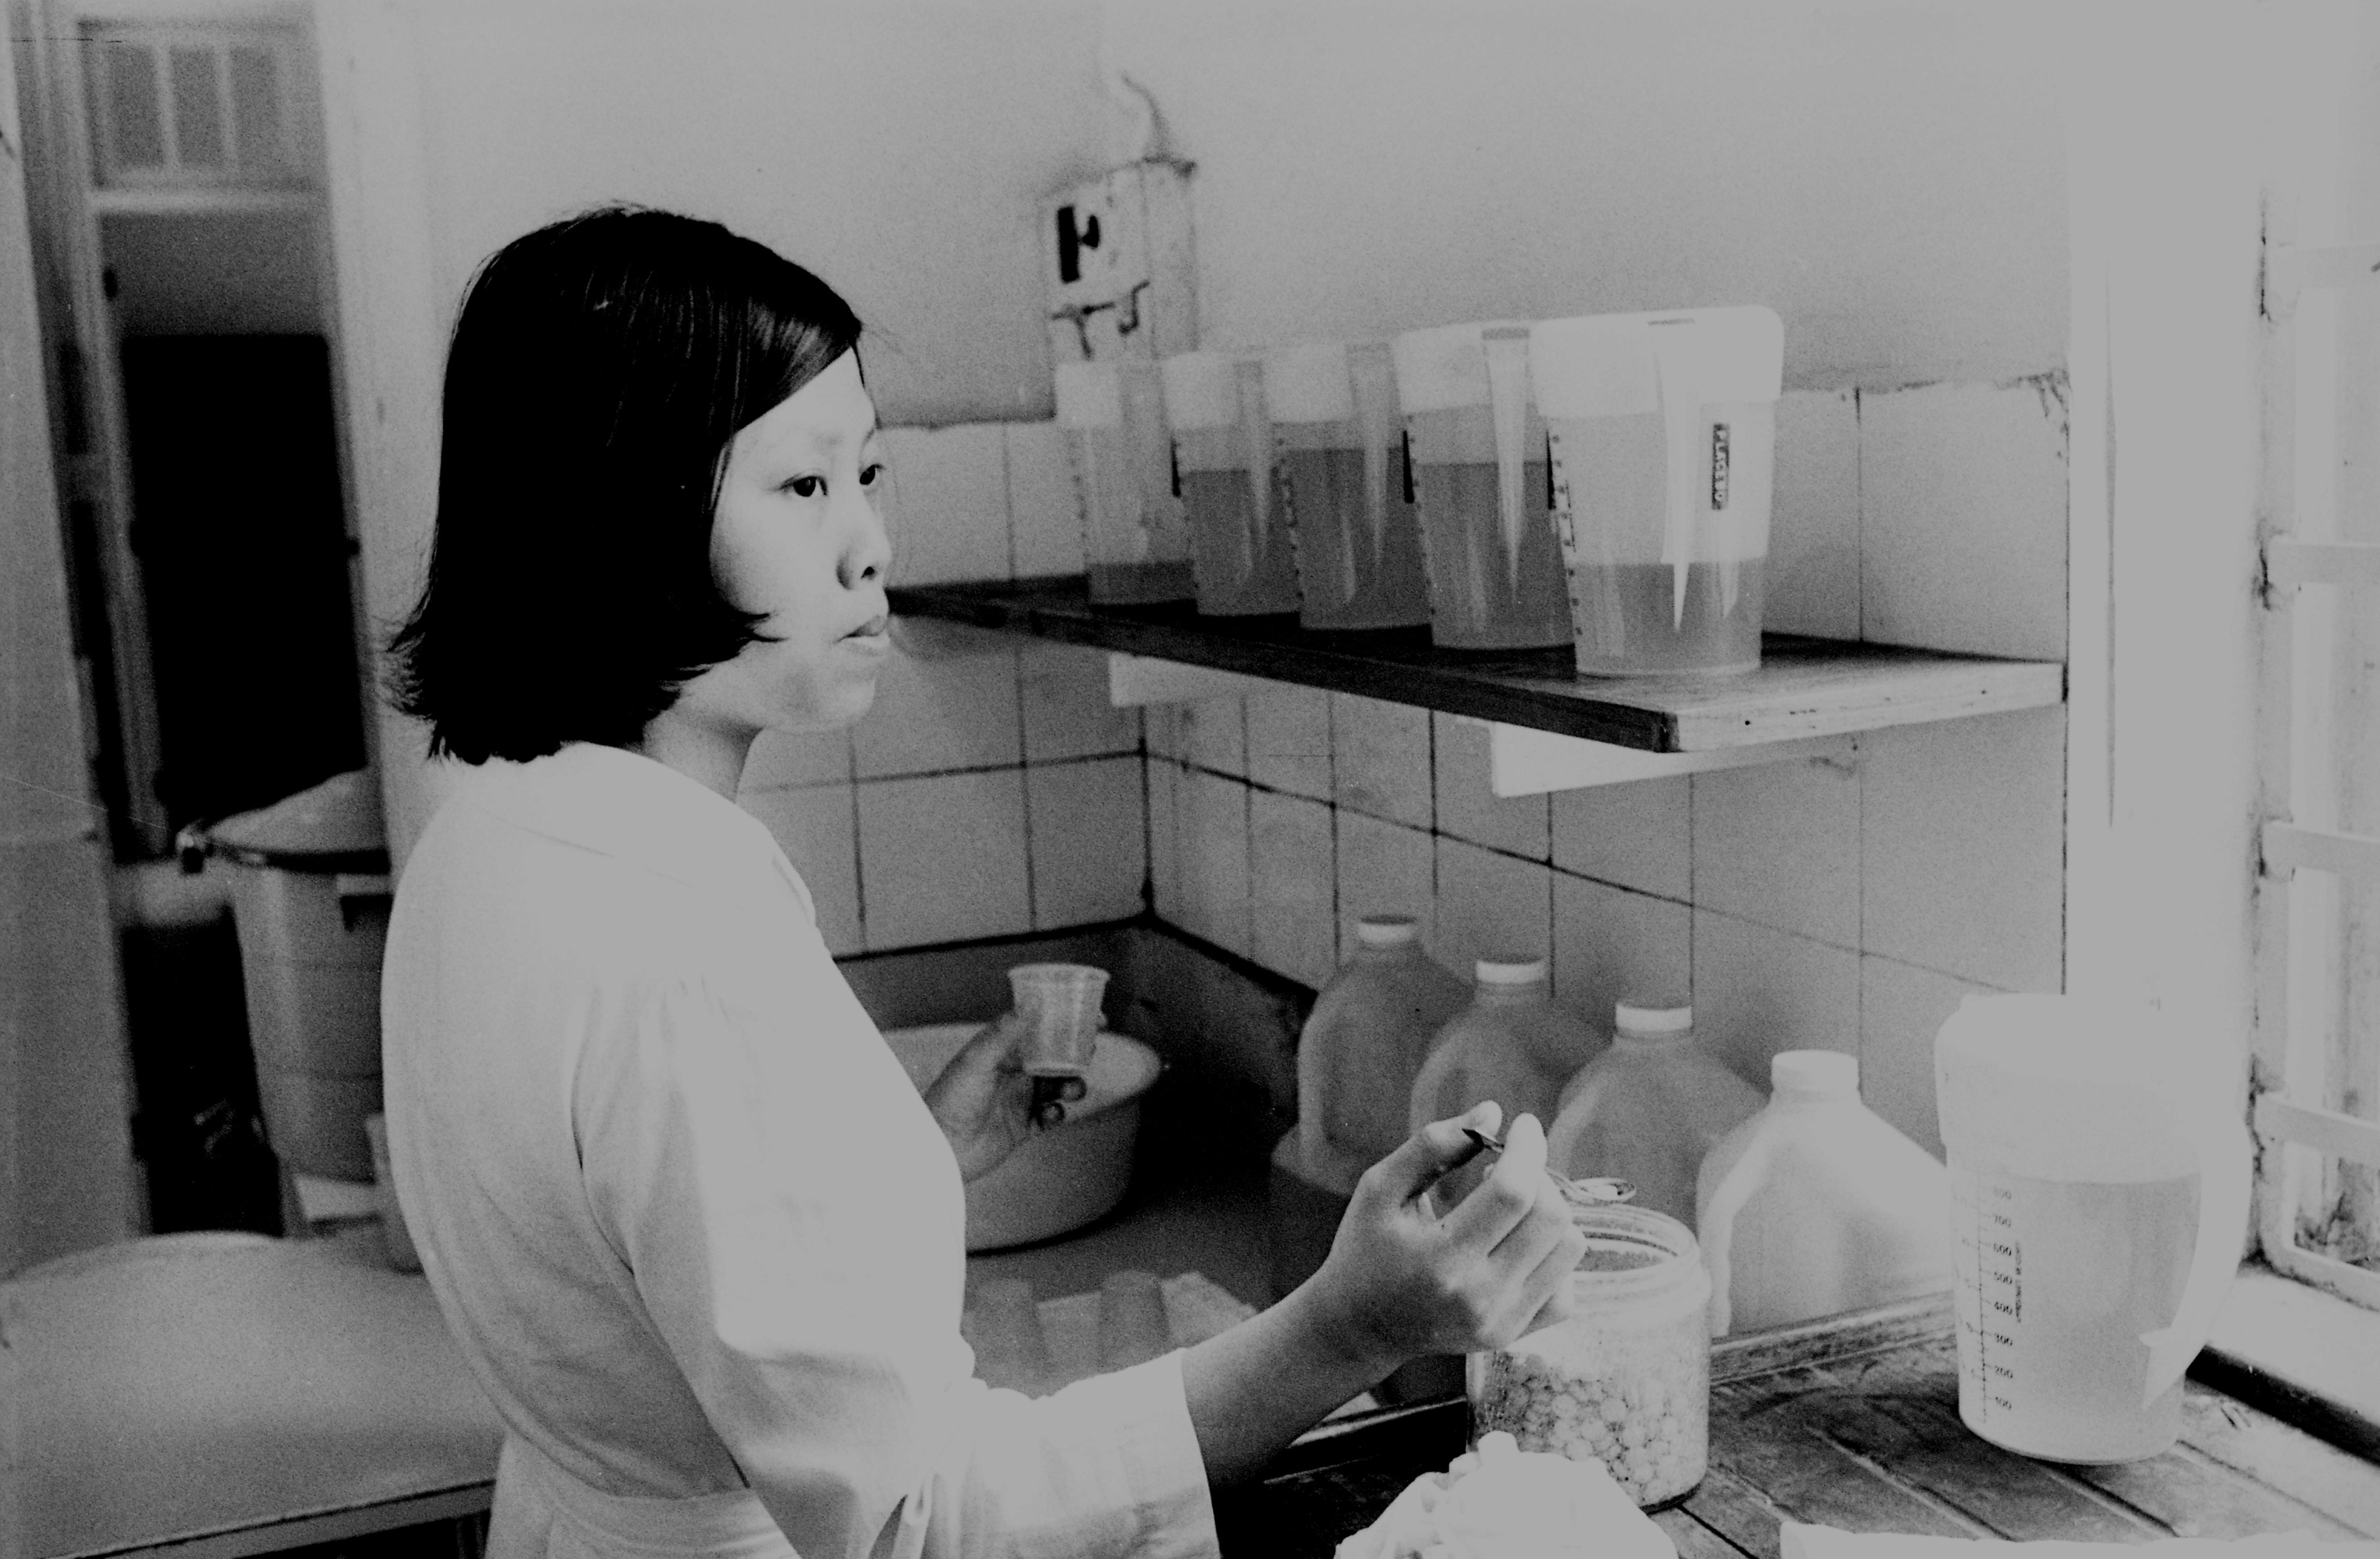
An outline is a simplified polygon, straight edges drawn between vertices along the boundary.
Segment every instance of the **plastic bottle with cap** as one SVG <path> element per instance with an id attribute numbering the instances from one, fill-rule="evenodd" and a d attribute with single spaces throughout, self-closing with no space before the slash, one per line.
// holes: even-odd
<path id="1" fill-rule="evenodd" d="M 1473 998 L 1440 1032 L 1413 1086 L 1407 1130 L 1461 1114 L 1481 1101 L 1493 1100 L 1501 1106 L 1506 1126 L 1524 1112 L 1546 1123 L 1555 1116 L 1563 1084 L 1594 1057 L 1603 1038 L 1588 1022 L 1552 1000 L 1547 961 L 1542 959 L 1477 961 Z M 1440 1179 L 1434 1195 L 1440 1209 L 1455 1205 L 1477 1182 L 1485 1168 L 1476 1159 Z"/>
<path id="2" fill-rule="evenodd" d="M 1690 1005 L 1624 999 L 1616 1005 L 1614 1043 L 1571 1079 L 1548 1134 L 1549 1168 L 1571 1177 L 1616 1177 L 1636 1186 L 1634 1202 L 1694 1225 L 1696 1176 L 1705 1155 L 1731 1130 L 1761 1110 L 1762 1096 L 1696 1038 Z"/>
<path id="3" fill-rule="evenodd" d="M 1302 1168 L 1312 1181 L 1346 1195 L 1365 1168 L 1394 1151 L 1405 1138 L 1413 1084 L 1449 1021 L 1464 1007 L 1468 994 L 1461 980 L 1427 957 L 1412 917 L 1382 914 L 1359 919 L 1353 954 L 1318 997 L 1301 1035 L 1298 1060 L 1299 1137 Z"/>
<path id="4" fill-rule="evenodd" d="M 1298 1124 L 1280 1140 L 1272 1158 L 1268 1212 L 1270 1266 L 1276 1294 L 1285 1295 L 1318 1269 L 1329 1251 L 1359 1175 L 1402 1142 L 1413 1082 L 1445 1022 L 1464 1005 L 1469 993 L 1462 981 L 1427 956 L 1413 917 L 1382 913 L 1359 919 L 1352 954 L 1318 996 L 1302 1033 L 1297 1056 Z"/>
<path id="5" fill-rule="evenodd" d="M 1943 1164 L 1865 1106 L 1859 1096 L 1857 1057 L 1830 1050 L 1783 1051 L 1771 1058 L 1773 1094 L 1767 1106 L 1722 1139 L 1705 1159 L 1696 1182 L 1697 1229 L 1713 1286 L 1710 1308 L 1712 1335 L 1759 1330 L 1946 1290 L 1952 1285 L 1948 1175 Z"/>

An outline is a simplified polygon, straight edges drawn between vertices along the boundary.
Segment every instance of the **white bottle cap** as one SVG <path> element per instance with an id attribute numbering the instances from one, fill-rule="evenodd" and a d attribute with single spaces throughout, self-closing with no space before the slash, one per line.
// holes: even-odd
<path id="1" fill-rule="evenodd" d="M 1702 404 L 1776 401 L 1781 390 L 1782 320 L 1767 308 L 1752 307 L 1571 318 L 1539 322 L 1530 329 L 1532 390 L 1542 416 L 1564 419 L 1655 414 L 1661 410 L 1661 359 L 1698 392 Z"/>
<path id="2" fill-rule="evenodd" d="M 1854 1097 L 1858 1094 L 1859 1067 L 1856 1056 L 1828 1050 L 1799 1050 L 1778 1053 L 1771 1059 L 1772 1088 L 1779 1099 L 1817 1100 Z"/>
<path id="3" fill-rule="evenodd" d="M 1522 961 L 1500 960 L 1479 960 L 1475 963 L 1475 981 L 1482 985 L 1516 986 L 1543 983 L 1548 977 L 1548 962 L 1544 958 Z"/>
<path id="4" fill-rule="evenodd" d="M 1166 418 L 1171 429 L 1182 430 L 1237 428 L 1241 422 L 1239 357 L 1221 352 L 1195 352 L 1164 358 L 1160 365 Z"/>
<path id="5" fill-rule="evenodd" d="M 1615 1021 L 1618 1028 L 1632 1034 L 1658 1035 L 1682 1033 L 1691 1029 L 1693 1021 L 1692 1008 L 1688 1005 L 1621 999 L 1615 1006 Z"/>
<path id="6" fill-rule="evenodd" d="M 1401 333 L 1391 343 L 1401 407 L 1404 414 L 1489 405 L 1491 396 L 1483 336 L 1488 330 L 1501 328 L 1528 330 L 1528 321 L 1502 320 L 1437 327 Z"/>
<path id="7" fill-rule="evenodd" d="M 1356 928 L 1358 945 L 1370 948 L 1388 948 L 1406 945 L 1418 939 L 1418 924 L 1413 917 L 1402 915 L 1367 915 L 1359 919 Z"/>
<path id="8" fill-rule="evenodd" d="M 1268 353 L 1263 359 L 1265 389 L 1269 416 L 1276 423 L 1318 423 L 1353 422 L 1356 414 L 1345 345 L 1334 343 L 1288 347 Z"/>
<path id="9" fill-rule="evenodd" d="M 1113 428 L 1123 426 L 1121 384 L 1117 366 L 1112 362 L 1080 362 L 1056 365 L 1055 375 L 1057 422 L 1062 426 L 1071 428 Z"/>

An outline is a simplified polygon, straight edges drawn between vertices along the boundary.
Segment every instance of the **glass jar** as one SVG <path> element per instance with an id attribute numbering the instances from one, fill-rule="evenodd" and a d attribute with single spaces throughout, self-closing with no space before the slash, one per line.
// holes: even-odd
<path id="1" fill-rule="evenodd" d="M 1475 1439 L 1499 1430 L 1513 1434 L 1521 1448 L 1598 1461 L 1642 1508 L 1667 1503 L 1688 1493 L 1703 1480 L 1708 1457 L 1709 1348 L 1706 1314 L 1710 1287 L 1694 1236 L 1682 1222 L 1648 1209 L 1615 1204 L 1574 1211 L 1588 1249 L 1572 1280 L 1572 1316 L 1496 1350 L 1470 1354 L 1465 1373 Z"/>

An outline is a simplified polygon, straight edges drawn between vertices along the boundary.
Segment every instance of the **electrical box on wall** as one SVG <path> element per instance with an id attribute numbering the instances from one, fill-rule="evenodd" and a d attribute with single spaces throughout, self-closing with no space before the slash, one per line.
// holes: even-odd
<path id="1" fill-rule="evenodd" d="M 1125 357 L 1156 359 L 1196 347 L 1194 263 L 1189 198 L 1190 163 L 1150 157 L 1125 164 L 1044 199 L 1042 226 L 1053 362 L 1104 360 Z"/>

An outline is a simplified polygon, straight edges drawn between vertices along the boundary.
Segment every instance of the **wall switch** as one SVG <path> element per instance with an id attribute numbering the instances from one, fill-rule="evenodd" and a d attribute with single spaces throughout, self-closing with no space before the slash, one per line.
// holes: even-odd
<path id="1" fill-rule="evenodd" d="M 1196 344 L 1195 279 L 1188 187 L 1191 164 L 1165 160 L 1148 160 L 1126 164 L 1051 196 L 1042 203 L 1045 276 L 1050 299 L 1049 323 L 1054 361 L 1108 360 L 1122 357 L 1155 359 L 1193 349 Z"/>

